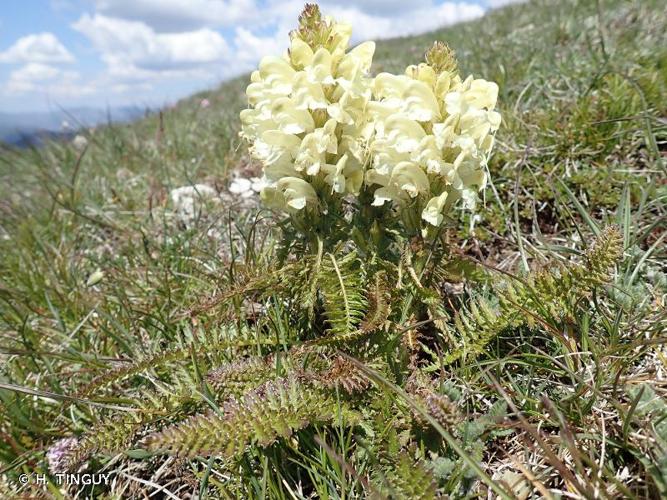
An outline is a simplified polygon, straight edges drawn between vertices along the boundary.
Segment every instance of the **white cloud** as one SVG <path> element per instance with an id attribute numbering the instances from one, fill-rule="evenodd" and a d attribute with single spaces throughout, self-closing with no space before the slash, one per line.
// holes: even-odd
<path id="1" fill-rule="evenodd" d="M 484 13 L 484 9 L 476 4 L 464 2 L 446 2 L 441 4 L 417 2 L 424 5 L 419 8 L 411 9 L 394 16 L 394 12 L 383 14 L 369 14 L 361 11 L 355 7 L 338 7 L 332 4 L 327 10 L 337 19 L 350 23 L 353 27 L 353 35 L 355 40 L 389 38 L 426 32 L 445 26 L 481 17 Z"/>
<path id="2" fill-rule="evenodd" d="M 285 51 L 288 45 L 288 38 L 284 32 L 278 31 L 274 36 L 257 36 L 247 29 L 241 27 L 236 29 L 234 41 L 235 50 L 234 55 L 238 62 L 238 70 L 240 71 L 252 69 L 262 57 L 268 55 L 278 55 Z"/>
<path id="3" fill-rule="evenodd" d="M 56 96 L 73 96 L 93 93 L 93 86 L 82 84 L 80 74 L 75 71 L 66 71 L 53 66 L 41 63 L 29 63 L 9 73 L 9 78 L 3 89 L 8 94 L 17 95 L 42 92 Z"/>
<path id="4" fill-rule="evenodd" d="M 108 16 L 143 22 L 158 32 L 173 32 L 190 31 L 201 27 L 230 26 L 256 18 L 259 8 L 254 0 L 95 0 L 95 5 L 98 11 Z"/>
<path id="5" fill-rule="evenodd" d="M 403 0 L 338 0 L 333 3 L 338 6 L 347 7 L 349 6 L 354 7 L 361 11 L 372 14 L 389 16 L 411 10 L 415 10 L 429 7 L 433 5 L 432 0 L 413 0 L 409 1 Z"/>
<path id="6" fill-rule="evenodd" d="M 102 14 L 84 15 L 71 26 L 88 38 L 107 66 L 107 77 L 114 83 L 139 83 L 149 81 L 156 83 L 160 78 L 188 78 L 206 80 L 212 84 L 216 79 L 235 75 L 253 68 L 263 55 L 279 55 L 288 47 L 290 29 L 296 28 L 298 16 L 303 7 L 303 0 L 266 0 L 258 11 L 255 7 L 256 0 L 192 0 L 188 2 L 176 0 L 95 0 L 98 9 L 121 17 Z M 478 5 L 462 1 L 436 4 L 434 0 L 413 0 L 411 4 L 401 0 L 328 1 L 322 0 L 322 13 L 353 24 L 354 43 L 367 39 L 389 38 L 428 31 L 438 27 L 481 16 L 485 11 Z M 200 25 L 218 26 L 237 20 L 232 38 L 227 40 L 217 31 Z M 179 20 L 181 28 L 186 25 L 199 25 L 199 29 L 190 31 L 168 32 L 158 31 Z M 227 17 L 222 21 L 224 8 Z"/>
<path id="7" fill-rule="evenodd" d="M 13 45 L 3 52 L 0 53 L 0 62 L 7 63 L 70 63 L 75 61 L 72 55 L 52 33 L 45 32 L 43 33 L 28 35 L 18 39 Z"/>
<path id="8" fill-rule="evenodd" d="M 0 89 L 4 95 L 22 95 L 25 103 L 41 93 L 74 103 L 111 101 L 121 103 L 145 101 L 155 104 L 180 97 L 195 90 L 216 85 L 220 80 L 253 69 L 262 56 L 282 54 L 289 44 L 289 31 L 295 28 L 305 0 L 86 0 L 86 4 L 94 7 L 95 11 L 83 14 L 70 26 L 85 37 L 106 67 L 103 71 L 81 69 L 82 74 L 60 70 L 56 63 L 72 62 L 74 58 L 52 33 L 25 36 L 0 55 L 0 62 L 17 62 L 24 65 L 11 73 Z M 447 25 L 481 16 L 485 10 L 473 0 L 424 0 L 320 0 L 322 13 L 353 25 L 353 44 L 368 39 L 388 38 L 425 32 Z M 74 13 L 73 0 L 50 0 L 53 6 Z M 489 5 L 509 0 L 487 0 Z"/>
<path id="9" fill-rule="evenodd" d="M 487 0 L 487 5 L 491 8 L 497 8 L 505 6 L 512 4 L 520 3 L 524 3 L 526 0 Z"/>
<path id="10" fill-rule="evenodd" d="M 353 41 L 358 42 L 370 39 L 381 39 L 427 32 L 443 26 L 450 25 L 480 17 L 484 14 L 485 9 L 476 3 L 464 1 L 447 1 L 439 4 L 434 0 L 413 0 L 409 2 L 402 0 L 364 0 L 360 1 L 344 0 L 321 0 L 319 4 L 323 14 L 330 15 L 336 19 L 351 24 L 353 29 Z M 288 42 L 288 32 L 297 26 L 297 17 L 304 4 L 303 0 L 270 0 L 261 17 L 264 26 L 278 26 L 276 35 L 284 47 Z"/>
<path id="11" fill-rule="evenodd" d="M 18 81 L 41 82 L 54 79 L 62 72 L 58 68 L 40 63 L 31 63 L 12 72 L 9 78 Z"/>
<path id="12" fill-rule="evenodd" d="M 144 23 L 108 17 L 98 14 L 94 16 L 83 15 L 72 27 L 85 35 L 99 52 L 111 71 L 115 72 L 118 76 L 147 76 L 151 73 L 188 70 L 220 62 L 229 57 L 230 51 L 228 44 L 220 33 L 206 28 L 190 32 L 174 33 L 157 33 Z"/>
<path id="13" fill-rule="evenodd" d="M 141 22 L 158 33 L 169 32 L 185 32 L 205 27 L 213 28 L 232 27 L 250 32 L 259 28 L 264 33 L 261 38 L 275 38 L 275 35 L 267 37 L 265 28 L 285 28 L 282 36 L 287 41 L 287 31 L 296 25 L 298 15 L 304 4 L 304 0 L 268 0 L 260 2 L 256 0 L 94 0 L 97 11 L 107 17 Z M 483 15 L 485 9 L 471 1 L 448 1 L 439 4 L 436 0 L 321 0 L 320 5 L 324 14 L 346 13 L 355 28 L 355 39 L 384 38 L 428 31 L 446 24 L 452 24 Z M 518 0 L 487 0 L 491 2 L 509 2 Z M 360 22 L 365 29 L 359 29 Z"/>
<path id="14" fill-rule="evenodd" d="M 144 92 L 153 90 L 155 88 L 152 84 L 145 82 L 141 83 L 124 83 L 112 84 L 110 88 L 114 93 L 121 94 L 127 94 L 131 92 Z"/>

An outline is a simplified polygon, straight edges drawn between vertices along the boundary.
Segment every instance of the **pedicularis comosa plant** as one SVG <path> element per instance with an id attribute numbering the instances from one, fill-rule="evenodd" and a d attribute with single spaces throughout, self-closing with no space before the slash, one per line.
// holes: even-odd
<path id="1" fill-rule="evenodd" d="M 459 493 L 481 481 L 502 494 L 478 464 L 483 451 L 483 441 L 505 410 L 502 403 L 492 406 L 491 415 L 470 419 L 460 390 L 443 382 L 452 363 L 469 363 L 485 353 L 490 341 L 509 328 L 537 329 L 546 324 L 555 331 L 589 307 L 591 291 L 606 283 L 620 251 L 621 238 L 613 228 L 602 232 L 581 263 L 569 263 L 516 278 L 497 275 L 455 253 L 445 230 L 456 222 L 455 210 L 473 210 L 487 181 L 486 164 L 502 119 L 495 109 L 499 87 L 494 83 L 460 75 L 453 51 L 445 43 L 435 42 L 421 63 L 407 67 L 404 74 L 370 74 L 375 45 L 368 41 L 348 50 L 351 27 L 321 16 L 318 6 L 306 4 L 285 56 L 263 58 L 247 89 L 249 107 L 241 113 L 242 137 L 249 143 L 251 156 L 261 163 L 266 182 L 260 198 L 282 215 L 283 245 L 277 255 L 236 267 L 228 287 L 190 314 L 217 318 L 220 327 L 184 335 L 183 343 L 98 375 L 81 388 L 78 398 L 109 398 L 130 381 L 145 385 L 135 403 L 141 411 L 116 413 L 107 407 L 90 409 L 94 430 L 54 445 L 49 456 L 52 472 L 77 467 L 95 453 L 127 452 L 134 460 L 154 454 L 210 457 L 208 467 L 227 469 L 225 491 L 245 496 L 254 487 L 242 479 L 274 467 L 282 485 L 286 477 L 307 482 L 306 475 L 289 468 L 322 453 L 321 436 L 337 435 L 342 439 L 330 460 L 350 464 L 359 480 L 351 487 L 364 495 L 375 494 L 397 498 L 431 498 L 442 492 Z M 447 282 L 483 282 L 485 292 L 465 301 L 447 294 Z M 258 311 L 248 314 L 247 303 L 258 305 Z M 564 349 L 577 349 L 565 338 Z M 340 431 L 349 429 L 352 443 Z M 152 377 L 136 378 L 148 370 Z"/>

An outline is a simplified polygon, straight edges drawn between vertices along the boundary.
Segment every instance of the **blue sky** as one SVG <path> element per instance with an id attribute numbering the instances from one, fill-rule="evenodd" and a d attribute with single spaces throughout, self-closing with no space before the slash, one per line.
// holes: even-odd
<path id="1" fill-rule="evenodd" d="M 286 47 L 289 30 L 294 27 L 298 13 L 303 6 L 303 0 L 5 0 L 0 7 L 0 111 L 11 112 L 43 111 L 60 107 L 72 109 L 79 106 L 102 108 L 129 105 L 161 106 L 198 90 L 213 87 L 222 80 L 252 69 L 263 55 L 281 53 Z M 324 13 L 352 23 L 356 41 L 417 33 L 481 16 L 487 9 L 509 3 L 513 0 L 340 0 L 319 2 Z"/>

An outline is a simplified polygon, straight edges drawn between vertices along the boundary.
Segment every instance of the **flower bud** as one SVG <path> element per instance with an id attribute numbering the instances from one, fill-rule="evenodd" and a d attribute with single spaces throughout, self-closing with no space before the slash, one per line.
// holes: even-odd
<path id="1" fill-rule="evenodd" d="M 458 64 L 455 56 L 455 52 L 445 43 L 440 41 L 435 41 L 432 47 L 428 49 L 425 55 L 425 61 L 438 75 L 445 72 L 452 73 L 456 73 Z"/>

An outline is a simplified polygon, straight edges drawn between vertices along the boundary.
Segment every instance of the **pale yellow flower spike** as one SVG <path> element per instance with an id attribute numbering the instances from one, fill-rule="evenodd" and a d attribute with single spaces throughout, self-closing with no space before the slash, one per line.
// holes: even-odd
<path id="1" fill-rule="evenodd" d="M 374 122 L 374 135 L 371 147 L 372 155 L 372 166 L 365 175 L 367 184 L 375 187 L 373 205 L 382 205 L 389 201 L 399 210 L 418 209 L 421 205 L 421 219 L 431 226 L 440 226 L 444 219 L 444 211 L 458 199 L 462 199 L 464 208 L 474 208 L 477 197 L 476 192 L 486 186 L 486 163 L 501 121 L 500 114 L 494 111 L 498 95 L 498 87 L 495 83 L 469 77 L 463 82 L 460 78 L 453 52 L 445 44 L 437 42 L 426 54 L 426 63 L 407 67 L 404 75 L 378 74 L 373 85 L 373 98 L 368 107 Z M 416 204 L 412 201 L 416 198 L 423 200 Z"/>
<path id="2" fill-rule="evenodd" d="M 251 82 L 247 89 L 249 108 L 241 113 L 242 137 L 249 142 L 251 155 L 262 163 L 266 184 L 261 197 L 270 206 L 291 213 L 320 206 L 319 197 L 342 197 L 351 194 L 358 194 L 363 185 L 370 127 L 367 107 L 372 95 L 372 79 L 368 76 L 375 48 L 374 42 L 366 42 L 347 52 L 352 27 L 322 17 L 317 6 L 310 4 L 305 7 L 299 21 L 299 28 L 292 32 L 289 50 L 284 57 L 265 57 L 251 76 Z"/>

